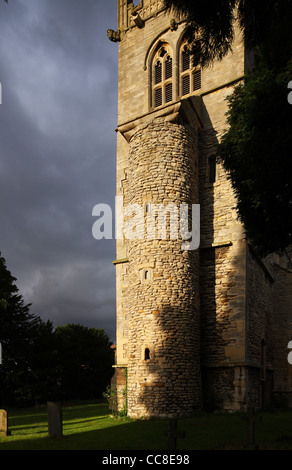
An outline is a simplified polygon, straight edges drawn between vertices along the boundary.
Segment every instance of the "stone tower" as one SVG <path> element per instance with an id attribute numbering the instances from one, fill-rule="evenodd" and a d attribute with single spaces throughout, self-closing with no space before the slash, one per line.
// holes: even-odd
<path id="1" fill-rule="evenodd" d="M 274 280 L 265 263 L 258 259 L 246 241 L 243 227 L 237 219 L 234 196 L 227 175 L 216 158 L 215 147 L 226 127 L 227 97 L 243 78 L 250 59 L 244 49 L 241 34 L 237 33 L 232 53 L 206 70 L 193 66 L 184 38 L 184 23 L 165 11 L 162 0 L 141 0 L 139 4 L 130 0 L 118 0 L 118 29 L 108 31 L 108 38 L 119 45 L 119 78 L 117 144 L 117 214 L 132 231 L 127 237 L 119 224 L 117 239 L 116 273 L 117 343 L 115 372 L 112 382 L 118 393 L 119 408 L 123 406 L 126 390 L 128 414 L 134 417 L 148 416 L 173 417 L 187 415 L 204 406 L 238 411 L 248 404 L 261 405 L 270 396 L 272 388 L 272 313 Z M 181 228 L 189 218 L 188 230 L 194 221 L 191 216 L 195 207 L 200 207 L 200 222 L 195 227 L 200 229 L 200 246 L 186 246 Z M 190 209 L 182 217 L 181 207 Z M 178 230 L 173 232 L 175 220 Z"/>

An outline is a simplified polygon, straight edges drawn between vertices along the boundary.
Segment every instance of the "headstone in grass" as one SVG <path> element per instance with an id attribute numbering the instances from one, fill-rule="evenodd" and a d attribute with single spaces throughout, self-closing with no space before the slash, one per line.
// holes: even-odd
<path id="1" fill-rule="evenodd" d="M 261 417 L 256 415 L 255 413 L 255 409 L 256 408 L 248 406 L 250 407 L 247 407 L 247 414 L 245 418 L 244 416 L 244 420 L 247 421 L 248 425 L 248 443 L 250 446 L 257 447 L 256 445 L 255 438 L 255 423 L 261 421 Z"/>
<path id="2" fill-rule="evenodd" d="M 8 421 L 7 412 L 4 410 L 0 410 L 0 435 L 1 437 L 5 437 L 8 436 Z"/>
<path id="3" fill-rule="evenodd" d="M 63 435 L 62 411 L 62 407 L 61 403 L 57 402 L 49 402 L 47 403 L 48 411 L 48 432 L 50 437 L 62 437 Z"/>
<path id="4" fill-rule="evenodd" d="M 185 436 L 185 431 L 179 431 L 178 428 L 178 423 L 177 419 L 171 419 L 173 420 L 169 420 L 168 429 L 169 430 L 165 431 L 165 436 L 169 437 L 168 438 L 168 450 L 176 450 L 177 446 L 177 439 L 180 438 L 184 438 Z"/>

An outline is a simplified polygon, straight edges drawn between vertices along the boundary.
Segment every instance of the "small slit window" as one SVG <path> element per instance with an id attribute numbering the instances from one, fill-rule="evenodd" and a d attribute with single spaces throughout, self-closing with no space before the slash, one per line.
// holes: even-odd
<path id="1" fill-rule="evenodd" d="M 156 108 L 168 103 L 170 103 L 173 99 L 173 65 L 172 52 L 170 47 L 166 42 L 160 46 L 155 55 L 153 60 L 152 93 L 152 106 Z"/>
<path id="2" fill-rule="evenodd" d="M 150 350 L 149 348 L 145 348 L 144 355 L 144 359 L 145 361 L 149 361 L 150 359 Z"/>
<path id="3" fill-rule="evenodd" d="M 212 184 L 216 182 L 216 157 L 217 156 L 213 155 L 208 158 L 208 181 L 211 185 Z"/>
<path id="4" fill-rule="evenodd" d="M 144 278 L 145 280 L 149 280 L 150 278 L 150 274 L 148 270 L 145 270 L 144 274 Z"/>
<path id="5" fill-rule="evenodd" d="M 185 96 L 195 91 L 200 90 L 202 85 L 201 76 L 201 68 L 194 65 L 194 61 L 192 57 L 188 48 L 188 44 L 184 43 L 181 49 L 180 58 L 180 95 Z"/>

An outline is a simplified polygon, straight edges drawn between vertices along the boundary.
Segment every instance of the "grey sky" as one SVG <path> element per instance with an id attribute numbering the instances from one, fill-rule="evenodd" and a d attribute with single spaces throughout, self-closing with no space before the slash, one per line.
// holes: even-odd
<path id="1" fill-rule="evenodd" d="M 31 311 L 45 320 L 50 319 L 55 326 L 73 323 L 104 329 L 114 340 L 115 330 L 115 270 L 112 262 L 115 256 L 115 242 L 108 240 L 97 241 L 92 236 L 92 209 L 98 202 L 113 205 L 115 192 L 116 138 L 118 45 L 108 41 L 106 30 L 116 28 L 116 0 L 9 0 L 8 6 L 1 0 L 0 5 L 0 81 L 2 85 L 2 102 L 0 109 L 0 250 L 12 275 L 17 278 L 17 285 L 26 302 L 32 304 Z"/>

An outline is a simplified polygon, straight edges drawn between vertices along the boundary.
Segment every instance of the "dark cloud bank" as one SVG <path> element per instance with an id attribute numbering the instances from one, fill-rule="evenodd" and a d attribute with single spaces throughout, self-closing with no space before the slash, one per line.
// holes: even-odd
<path id="1" fill-rule="evenodd" d="M 26 302 L 32 303 L 32 312 L 45 320 L 50 319 L 56 326 L 71 323 L 80 323 L 87 326 L 105 329 L 114 341 L 115 334 L 115 270 L 112 264 L 115 254 L 115 240 L 96 241 L 92 235 L 92 210 L 95 204 L 104 203 L 114 206 L 116 137 L 115 133 L 117 110 L 117 46 L 107 40 L 106 29 L 116 27 L 116 0 L 15 0 L 8 3 L 0 2 L 0 80 L 2 87 L 2 102 L 0 109 L 0 250 L 7 263 L 7 267 L 17 279 L 17 285 Z"/>

